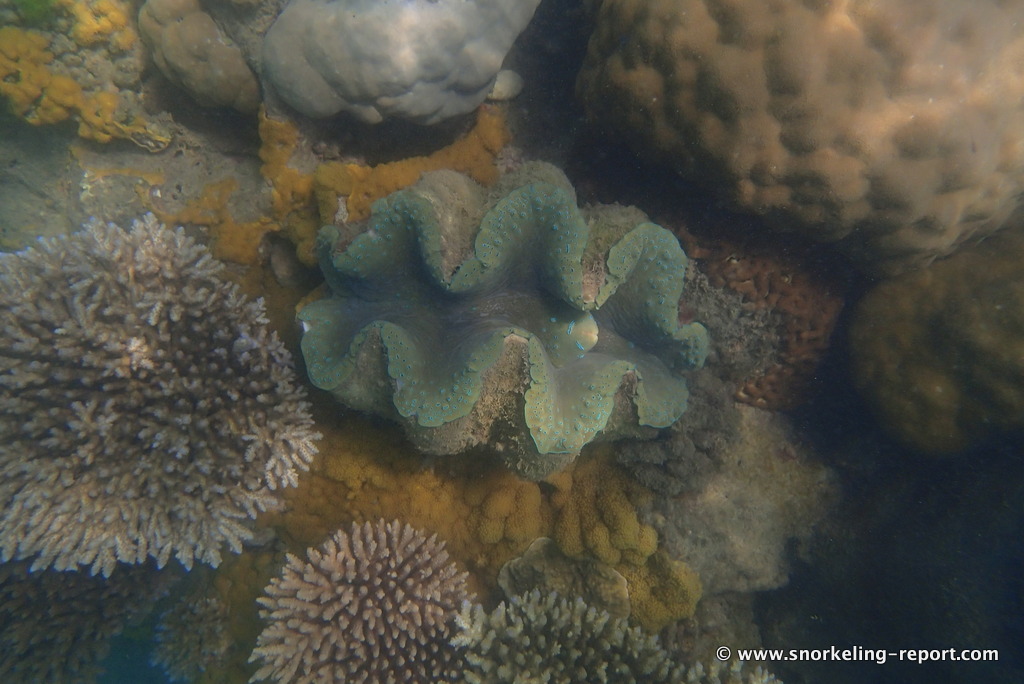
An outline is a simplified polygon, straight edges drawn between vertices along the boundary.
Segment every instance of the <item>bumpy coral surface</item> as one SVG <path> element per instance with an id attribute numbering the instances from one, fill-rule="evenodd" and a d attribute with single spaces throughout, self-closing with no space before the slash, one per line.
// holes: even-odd
<path id="1" fill-rule="evenodd" d="M 553 593 L 547 594 L 533 591 L 502 603 L 489 615 L 481 606 L 465 605 L 458 617 L 458 632 L 453 642 L 466 650 L 464 680 L 468 684 L 512 684 L 518 682 L 582 682 L 626 684 L 641 682 L 652 684 L 667 684 L 685 681 L 685 667 L 673 663 L 657 639 L 600 609 L 590 606 L 581 599 L 570 600 Z"/>
<path id="2" fill-rule="evenodd" d="M 275 334 L 267 330 L 262 302 L 249 301 L 222 276 L 223 266 L 180 230 L 168 230 L 150 215 L 129 230 L 95 222 L 76 235 L 42 241 L 20 253 L 0 255 L 0 499 L 0 558 L 34 558 L 33 567 L 73 568 L 82 564 L 108 575 L 117 560 L 137 564 L 152 556 L 161 566 L 173 556 L 189 567 L 196 560 L 217 565 L 224 545 L 238 552 L 252 533 L 245 521 L 277 504 L 274 489 L 294 484 L 315 453 L 315 434 L 302 389 L 297 385 L 289 355 Z"/>
<path id="3" fill-rule="evenodd" d="M 657 225 L 615 223 L 615 212 L 582 215 L 566 178 L 553 167 L 537 163 L 504 178 L 488 199 L 473 181 L 452 172 L 427 173 L 417 185 L 378 203 L 366 231 L 348 244 L 340 244 L 337 228 L 326 227 L 321 237 L 321 262 L 333 295 L 306 306 L 298 315 L 306 330 L 301 345 L 312 382 L 352 407 L 400 420 L 415 443 L 429 454 L 453 454 L 484 443 L 498 451 L 511 467 L 529 478 L 541 478 L 572 460 L 583 445 L 599 436 L 645 435 L 672 424 L 686 408 L 687 392 L 683 373 L 703 363 L 709 340 L 701 324 L 679 324 L 678 311 L 687 260 L 675 237 Z"/>
<path id="4" fill-rule="evenodd" d="M 239 48 L 218 28 L 211 16 L 202 10 L 197 0 L 148 0 L 140 10 L 138 23 L 141 35 L 150 48 L 154 62 L 166 77 L 186 90 L 203 106 L 229 106 L 246 113 L 256 112 L 260 99 L 259 86 L 255 76 L 246 63 Z"/>
<path id="5" fill-rule="evenodd" d="M 396 117 L 430 124 L 470 111 L 483 102 L 493 85 L 507 51 L 532 16 L 540 0 L 292 0 L 267 33 L 262 56 L 265 77 L 289 105 L 311 117 L 328 117 L 344 110 L 369 124 Z"/>
<path id="6" fill-rule="evenodd" d="M 1019 430 L 1024 424 L 1024 283 L 1020 268 L 1024 255 L 1024 237 L 1015 229 L 916 273 L 908 274 L 879 285 L 862 300 L 856 311 L 850 335 L 855 381 L 892 432 L 906 444 L 930 453 L 950 453 L 968 447 L 998 430 Z"/>
<path id="7" fill-rule="evenodd" d="M 262 664 L 253 679 L 285 682 L 373 682 L 383 684 L 418 683 L 454 681 L 458 670 L 454 649 L 448 644 L 451 623 L 461 603 L 467 600 L 466 575 L 449 562 L 443 543 L 399 522 L 353 525 L 350 534 L 339 530 L 319 548 L 307 549 L 308 562 L 290 554 L 280 577 L 273 579 L 260 600 L 262 617 L 269 623 L 259 637 L 252 659 Z"/>
<path id="8" fill-rule="evenodd" d="M 1024 122 L 1018 109 L 1024 81 L 1019 65 L 1024 45 L 1019 26 L 1024 19 L 1024 5 L 991 0 L 969 4 L 942 0 L 851 0 L 847 2 L 676 0 L 604 0 L 578 85 L 589 113 L 692 178 L 723 184 L 739 206 L 766 214 L 780 225 L 829 242 L 845 238 L 867 268 L 890 270 L 916 265 L 950 252 L 969 237 L 998 230 L 1016 204 L 1024 183 Z"/>

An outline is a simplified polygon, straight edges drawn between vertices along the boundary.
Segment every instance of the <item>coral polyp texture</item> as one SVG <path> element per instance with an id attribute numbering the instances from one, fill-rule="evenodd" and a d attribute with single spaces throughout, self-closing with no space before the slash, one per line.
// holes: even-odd
<path id="1" fill-rule="evenodd" d="M 261 664 L 252 680 L 295 683 L 338 682 L 393 684 L 457 681 L 459 667 L 456 650 L 449 644 L 454 621 L 460 605 L 469 599 L 466 574 L 450 563 L 444 544 L 398 521 L 354 524 L 349 533 L 339 530 L 320 547 L 307 549 L 308 562 L 290 553 L 280 576 L 273 579 L 260 600 L 262 617 L 268 624 L 260 635 L 251 659 Z"/>
<path id="2" fill-rule="evenodd" d="M 128 230 L 94 221 L 74 235 L 40 241 L 23 252 L 0 255 L 0 502 L 0 558 L 33 559 L 33 568 L 72 569 L 85 564 L 107 576 L 117 561 L 139 563 L 152 556 L 162 567 L 172 556 L 189 568 L 196 560 L 216 565 L 225 546 L 236 552 L 252 534 L 246 520 L 276 505 L 275 489 L 296 483 L 297 471 L 306 469 L 315 452 L 316 433 L 288 351 L 267 327 L 262 301 L 249 301 L 222 274 L 223 266 L 181 230 L 170 230 L 148 215 Z"/>
<path id="3" fill-rule="evenodd" d="M 688 395 L 684 373 L 701 365 L 708 350 L 707 331 L 698 323 L 680 324 L 678 310 L 688 260 L 675 237 L 657 224 L 635 222 L 635 214 L 610 207 L 579 210 L 569 181 L 554 166 L 531 163 L 502 178 L 489 195 L 467 177 L 444 171 L 425 174 L 415 186 L 378 201 L 364 233 L 346 244 L 333 226 L 322 230 L 318 250 L 332 295 L 308 305 L 298 313 L 305 330 L 301 346 L 313 384 L 332 393 L 346 405 L 400 421 L 412 441 L 428 454 L 452 454 L 486 444 L 520 475 L 538 480 L 565 465 L 592 439 L 651 436 L 676 421 L 685 409 Z"/>
<path id="4" fill-rule="evenodd" d="M 262 51 L 264 77 L 290 106 L 311 117 L 328 117 L 343 111 L 371 124 L 387 118 L 401 118 L 429 124 L 470 112 L 485 100 L 514 41 L 530 20 L 540 0 L 292 0 L 267 32 Z"/>
<path id="5" fill-rule="evenodd" d="M 502 603 L 489 613 L 481 606 L 465 604 L 457 618 L 458 630 L 452 642 L 464 650 L 464 683 L 469 684 L 516 684 L 527 682 L 618 684 L 780 684 L 775 677 L 758 667 L 747 667 L 738 662 L 731 664 L 713 663 L 706 669 L 700 664 L 689 667 L 674 662 L 656 637 L 647 635 L 640 629 L 580 599 L 571 600 L 554 593 L 544 594 L 535 590 Z"/>
<path id="6" fill-rule="evenodd" d="M 1019 144 L 1024 128 L 1018 103 L 1024 91 L 1024 76 L 1018 66 L 1024 39 L 1017 28 L 1024 19 L 1024 5 L 993 0 L 967 4 L 940 0 L 850 0 L 842 2 L 783 0 L 771 3 L 706 0 L 604 0 L 577 85 L 590 117 L 611 127 L 648 154 L 674 165 L 684 176 L 721 185 L 737 206 L 767 215 L 774 225 L 829 242 L 842 240 L 865 268 L 888 272 L 919 266 L 971 239 L 998 230 L 1017 205 L 1024 183 L 1024 149 Z"/>

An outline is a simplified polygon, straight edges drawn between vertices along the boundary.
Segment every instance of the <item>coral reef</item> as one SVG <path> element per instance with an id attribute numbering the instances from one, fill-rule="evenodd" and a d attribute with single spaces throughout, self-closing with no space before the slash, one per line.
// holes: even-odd
<path id="1" fill-rule="evenodd" d="M 151 660 L 153 664 L 162 667 L 171 681 L 196 683 L 205 672 L 214 671 L 226 657 L 232 645 L 231 636 L 228 631 L 229 607 L 217 594 L 208 583 L 193 584 L 172 606 L 160 615 L 155 638 L 156 643 Z"/>
<path id="2" fill-rule="evenodd" d="M 291 357 L 267 326 L 261 301 L 249 301 L 221 276 L 223 267 L 180 229 L 172 232 L 148 216 L 128 230 L 95 222 L 73 236 L 44 240 L 22 252 L 0 256 L 0 325 L 6 342 L 0 353 L 0 557 L 33 560 L 33 568 L 91 565 L 93 572 L 111 573 L 116 560 L 137 564 L 152 556 L 162 566 L 172 555 L 189 568 L 195 560 L 217 565 L 223 545 L 237 551 L 252 534 L 245 520 L 276 505 L 275 489 L 293 485 L 316 451 L 312 419 L 291 367 Z"/>
<path id="3" fill-rule="evenodd" d="M 609 448 L 580 462 L 569 472 L 561 473 L 553 479 L 559 490 L 553 497 L 558 510 L 553 536 L 562 552 L 576 559 L 591 558 L 613 568 L 625 578 L 628 585 L 632 619 L 647 631 L 656 632 L 670 622 L 691 616 L 702 594 L 701 579 L 687 564 L 671 558 L 658 550 L 658 534 L 652 526 L 641 521 L 640 512 L 652 505 L 652 492 L 635 481 L 620 467 L 615 464 Z"/>
<path id="4" fill-rule="evenodd" d="M 311 117 L 328 117 L 343 111 L 372 124 L 387 118 L 403 118 L 429 124 L 471 111 L 485 99 L 515 38 L 525 28 L 540 0 L 411 0 L 400 2 L 372 0 L 292 0 L 267 32 L 263 45 L 262 60 L 264 77 L 290 106 Z"/>
<path id="5" fill-rule="evenodd" d="M 261 601 L 261 617 L 269 623 L 259 637 L 251 659 L 262 664 L 252 679 L 285 682 L 370 681 L 385 684 L 456 681 L 460 670 L 455 651 L 449 644 L 452 620 L 462 602 L 467 600 L 466 575 L 449 562 L 443 542 L 428 538 L 406 524 L 379 522 L 353 526 L 349 534 L 339 530 L 318 549 L 307 549 L 308 563 L 290 553 L 281 575 L 270 582 Z"/>
<path id="6" fill-rule="evenodd" d="M 687 253 L 695 263 L 695 267 L 705 274 L 713 287 L 726 288 L 741 295 L 746 307 L 754 311 L 766 311 L 779 319 L 779 342 L 776 357 L 768 367 L 756 369 L 756 376 L 745 379 L 734 396 L 737 400 L 765 410 L 788 410 L 798 405 L 806 398 L 807 390 L 828 347 L 843 304 L 835 286 L 825 277 L 812 269 L 807 258 L 797 250 L 754 244 L 750 240 L 702 239 L 678 228 Z"/>
<path id="7" fill-rule="evenodd" d="M 206 106 L 228 106 L 244 113 L 255 113 L 260 102 L 260 91 L 256 77 L 246 63 L 239 48 L 219 29 L 210 15 L 203 11 L 197 0 L 147 0 L 140 10 L 138 19 L 139 31 L 150 50 L 153 61 L 167 78 L 184 89 L 200 104 Z"/>
<path id="8" fill-rule="evenodd" d="M 371 167 L 363 165 L 338 162 L 325 162 L 316 168 L 314 187 L 319 207 L 321 223 L 335 223 L 340 214 L 348 222 L 360 221 L 369 217 L 373 203 L 400 189 L 413 185 L 425 171 L 447 169 L 463 173 L 482 185 L 489 186 L 494 184 L 499 176 L 495 160 L 510 138 L 501 108 L 484 106 L 478 109 L 475 125 L 464 137 L 428 156 L 414 157 Z"/>
<path id="9" fill-rule="evenodd" d="M 646 436 L 675 422 L 686 408 L 684 373 L 702 364 L 709 340 L 700 323 L 679 324 L 677 312 L 688 260 L 673 235 L 654 224 L 617 222 L 618 211 L 580 213 L 566 177 L 549 165 L 531 163 L 504 177 L 488 199 L 472 180 L 452 172 L 427 173 L 416 186 L 380 200 L 365 232 L 346 244 L 338 228 L 327 226 L 321 233 L 320 261 L 333 295 L 305 306 L 298 314 L 304 328 L 302 348 L 312 382 L 349 406 L 399 420 L 418 447 L 430 454 L 452 454 L 488 444 L 515 471 L 536 480 L 570 463 L 582 446 L 597 437 Z"/>
<path id="10" fill-rule="evenodd" d="M 53 570 L 30 571 L 28 561 L 0 562 L 0 679 L 6 684 L 38 684 L 42 682 L 70 682 L 92 684 L 101 672 L 100 662 L 109 654 L 111 639 L 145 615 L 179 577 L 176 572 L 156 571 L 151 564 L 128 566 L 120 563 L 107 579 L 78 572 L 61 572 Z"/>
<path id="11" fill-rule="evenodd" d="M 464 681 L 468 684 L 510 684 L 526 681 L 549 682 L 583 682 L 629 684 L 674 684 L 685 681 L 686 669 L 672 662 L 656 638 L 645 634 L 622 619 L 589 605 L 581 599 L 569 600 L 555 593 L 543 594 L 537 590 L 509 599 L 488 614 L 481 606 L 464 605 L 457 618 L 458 630 L 452 642 L 465 650 Z"/>
<path id="12" fill-rule="evenodd" d="M 1024 426 L 1024 283 L 1019 267 L 1024 254 L 1024 236 L 1015 228 L 917 273 L 911 273 L 880 284 L 858 304 L 849 336 L 855 382 L 891 432 L 904 443 L 923 452 L 946 454 L 962 450 L 998 431 L 1017 430 Z"/>
<path id="13" fill-rule="evenodd" d="M 913 2 L 861 0 L 837 3 L 784 0 L 773 3 L 696 0 L 605 0 L 600 6 L 577 88 L 589 115 L 657 159 L 667 161 L 687 177 L 719 186 L 738 207 L 767 215 L 771 224 L 825 241 L 841 241 L 866 269 L 888 272 L 918 266 L 1003 226 L 1024 188 L 1024 128 L 1017 104 L 1024 90 L 1019 62 L 1024 40 L 1015 28 L 1024 20 L 1024 5 L 989 0 L 969 5 L 941 0 Z"/>
<path id="14" fill-rule="evenodd" d="M 700 575 L 705 594 L 760 591 L 779 587 L 788 581 L 793 544 L 805 542 L 837 496 L 832 473 L 813 459 L 805 446 L 799 445 L 787 424 L 778 416 L 743 405 L 734 406 L 740 417 L 731 441 L 713 452 L 714 466 L 699 475 L 682 496 L 655 498 L 647 514 L 662 540 L 663 548 L 671 557 L 682 558 Z"/>
<path id="15" fill-rule="evenodd" d="M 610 566 L 590 558 L 573 559 L 564 554 L 551 538 L 541 537 L 534 541 L 523 555 L 510 561 L 503 566 L 498 576 L 498 583 L 507 598 L 537 590 L 544 594 L 555 593 L 563 597 L 580 598 L 589 605 L 604 611 L 617 618 L 627 618 L 631 611 L 628 585 L 625 578 Z"/>

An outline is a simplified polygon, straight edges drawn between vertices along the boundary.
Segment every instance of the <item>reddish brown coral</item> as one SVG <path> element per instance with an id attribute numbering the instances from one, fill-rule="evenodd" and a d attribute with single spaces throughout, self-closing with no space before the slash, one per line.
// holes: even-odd
<path id="1" fill-rule="evenodd" d="M 745 306 L 755 310 L 768 308 L 781 316 L 780 343 L 777 362 L 745 381 L 736 392 L 736 400 L 767 410 L 787 410 L 800 403 L 825 351 L 843 304 L 836 285 L 812 267 L 807 254 L 799 250 L 782 250 L 773 246 L 740 239 L 713 239 L 695 236 L 684 229 L 676 229 L 686 252 L 715 287 L 727 288 L 742 295 Z"/>

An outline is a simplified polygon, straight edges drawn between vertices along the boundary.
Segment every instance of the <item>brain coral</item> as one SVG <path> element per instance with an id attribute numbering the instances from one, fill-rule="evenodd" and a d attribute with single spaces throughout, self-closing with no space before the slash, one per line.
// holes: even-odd
<path id="1" fill-rule="evenodd" d="M 281 575 L 272 580 L 261 603 L 261 616 L 269 623 L 261 633 L 251 659 L 262 664 L 252 679 L 282 682 L 363 682 L 381 684 L 407 684 L 456 681 L 458 667 L 454 650 L 449 644 L 451 624 L 461 603 L 468 600 L 467 576 L 450 563 L 443 543 L 427 537 L 406 524 L 378 522 L 353 525 L 349 534 L 339 530 L 318 549 L 307 549 L 308 563 L 290 553 Z"/>
<path id="2" fill-rule="evenodd" d="M 1020 270 L 1024 259 L 1024 235 L 1015 228 L 918 272 L 906 274 L 877 286 L 858 304 L 850 333 L 855 380 L 890 430 L 908 445 L 925 452 L 949 453 L 964 449 L 996 431 L 1024 428 L 1024 276 Z"/>
<path id="3" fill-rule="evenodd" d="M 292 0 L 266 34 L 262 57 L 265 77 L 289 105 L 311 117 L 329 117 L 343 110 L 370 124 L 397 117 L 428 124 L 471 111 L 484 101 L 514 40 L 529 22 L 540 0 Z"/>
<path id="4" fill-rule="evenodd" d="M 378 202 L 366 230 L 349 244 L 339 244 L 339 231 L 325 227 L 320 240 L 321 262 L 333 295 L 304 307 L 298 315 L 306 330 L 301 345 L 312 382 L 350 406 L 399 420 L 418 447 L 431 454 L 453 454 L 484 443 L 496 449 L 513 469 L 530 478 L 541 478 L 572 460 L 584 444 L 595 438 L 647 434 L 672 424 L 686 408 L 687 391 L 683 373 L 703 363 L 709 339 L 700 324 L 679 324 L 678 310 L 687 260 L 675 237 L 657 225 L 616 220 L 623 212 L 599 209 L 581 214 L 567 179 L 554 166 L 530 164 L 502 179 L 488 198 L 477 184 L 455 172 L 430 172 L 418 184 Z"/>
<path id="5" fill-rule="evenodd" d="M 287 351 L 266 324 L 262 302 L 249 301 L 222 276 L 223 266 L 180 230 L 168 230 L 150 215 L 129 230 L 94 221 L 78 234 L 41 241 L 22 252 L 0 255 L 0 444 L 0 558 L 35 558 L 32 568 L 89 566 L 107 576 L 118 560 L 135 564 L 153 556 L 161 566 L 173 555 L 189 568 L 195 559 L 217 565 L 224 544 L 236 551 L 252 535 L 245 520 L 275 505 L 274 489 L 293 484 L 316 452 L 311 418 Z"/>
<path id="6" fill-rule="evenodd" d="M 1024 36 L 1018 28 L 1024 20 L 1024 3 L 993 0 L 969 3 L 946 0 L 751 1 L 691 0 L 603 0 L 577 87 L 590 116 L 622 133 L 637 146 L 673 163 L 685 176 L 722 185 L 740 207 L 766 214 L 771 222 L 828 242 L 843 239 L 868 268 L 894 272 L 951 252 L 967 238 L 999 229 L 1024 190 L 1024 122 L 1019 103 L 1024 93 Z"/>

